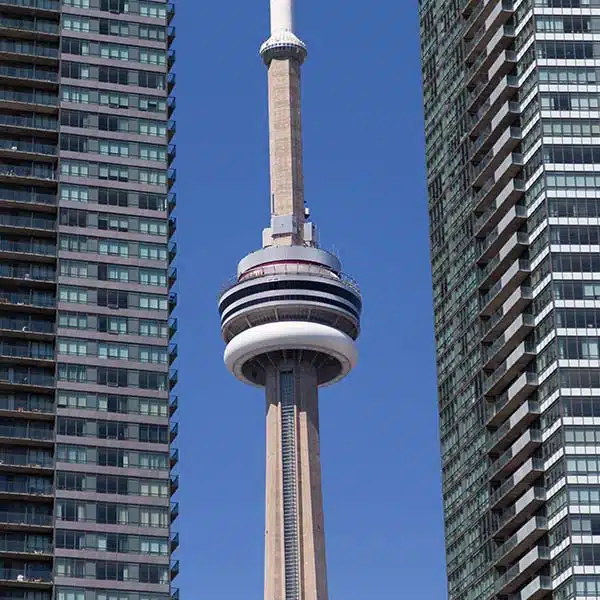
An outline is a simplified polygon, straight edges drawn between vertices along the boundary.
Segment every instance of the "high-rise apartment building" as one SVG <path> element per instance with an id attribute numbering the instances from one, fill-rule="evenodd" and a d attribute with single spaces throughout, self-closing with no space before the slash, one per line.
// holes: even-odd
<path id="1" fill-rule="evenodd" d="M 170 498 L 177 489 L 177 452 L 171 445 L 178 432 L 170 421 L 178 405 L 172 391 L 178 379 L 172 365 L 178 353 L 172 339 L 178 327 L 171 315 L 176 304 L 173 235 L 175 230 L 172 162 L 173 112 L 173 7 L 160 0 L 0 0 L 0 600 L 172 600 L 178 594 L 170 585 L 179 568 L 170 555 L 179 543 L 170 526 L 179 511 Z"/>
<path id="2" fill-rule="evenodd" d="M 432 263 L 449 597 L 454 600 L 600 598 L 600 198 L 600 0 L 419 0 L 420 13 Z"/>

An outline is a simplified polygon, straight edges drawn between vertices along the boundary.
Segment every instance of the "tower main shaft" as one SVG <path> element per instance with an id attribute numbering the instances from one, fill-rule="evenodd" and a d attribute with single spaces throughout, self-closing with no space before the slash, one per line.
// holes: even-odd
<path id="1" fill-rule="evenodd" d="M 314 225 L 308 221 L 304 200 L 300 82 L 300 70 L 306 55 L 306 46 L 293 32 L 293 0 L 271 0 L 271 35 L 261 48 L 261 55 L 268 69 L 271 226 L 263 231 L 263 248 L 240 260 L 236 281 L 223 291 L 219 300 L 222 334 L 226 343 L 225 362 L 232 373 L 243 382 L 266 388 L 266 448 L 265 600 L 328 600 L 320 452 L 318 388 L 339 381 L 354 367 L 357 357 L 355 342 L 359 332 L 362 301 L 356 284 L 342 273 L 338 258 L 318 248 Z"/>

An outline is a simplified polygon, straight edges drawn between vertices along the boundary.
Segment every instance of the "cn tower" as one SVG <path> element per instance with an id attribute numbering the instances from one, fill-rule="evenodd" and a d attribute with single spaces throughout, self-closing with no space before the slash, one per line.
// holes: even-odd
<path id="1" fill-rule="evenodd" d="M 295 34 L 293 0 L 271 0 L 271 35 L 259 50 L 268 71 L 270 174 L 270 226 L 263 230 L 262 247 L 239 261 L 236 280 L 222 292 L 219 301 L 222 335 L 226 343 L 224 358 L 227 368 L 244 383 L 266 389 L 266 471 L 265 600 L 326 600 L 328 596 L 321 473 L 318 389 L 338 382 L 349 373 L 357 361 L 356 340 L 359 334 L 362 300 L 357 285 L 342 272 L 339 258 L 319 247 L 315 225 L 310 220 L 304 196 L 300 85 L 301 67 L 307 55 L 306 46 Z"/>

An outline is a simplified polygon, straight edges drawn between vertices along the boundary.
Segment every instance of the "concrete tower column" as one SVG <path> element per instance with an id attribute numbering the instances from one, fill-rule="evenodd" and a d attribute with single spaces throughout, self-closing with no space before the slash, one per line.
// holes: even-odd
<path id="1" fill-rule="evenodd" d="M 266 427 L 267 445 L 266 478 L 265 587 L 265 600 L 326 600 L 327 588 L 323 504 L 321 481 L 317 369 L 309 364 L 295 361 L 283 361 L 268 368 L 266 375 Z"/>

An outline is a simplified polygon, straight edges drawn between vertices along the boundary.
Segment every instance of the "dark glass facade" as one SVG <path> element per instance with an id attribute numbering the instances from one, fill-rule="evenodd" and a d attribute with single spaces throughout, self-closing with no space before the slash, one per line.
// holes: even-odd
<path id="1" fill-rule="evenodd" d="M 179 540 L 171 528 L 179 510 L 172 498 L 178 487 L 174 388 L 177 382 L 174 308 L 177 304 L 175 259 L 174 133 L 173 6 L 159 0 L 0 0 L 0 600 L 169 600 L 178 594 L 171 584 L 179 569 L 172 556 Z"/>
<path id="2" fill-rule="evenodd" d="M 510 600 L 600 598 L 600 542 L 597 518 L 600 489 L 600 376 L 600 260 L 600 144 L 598 72 L 600 17 L 600 0 L 420 0 L 420 12 L 428 184 L 448 582 L 450 598 L 464 600 L 503 598 Z"/>

